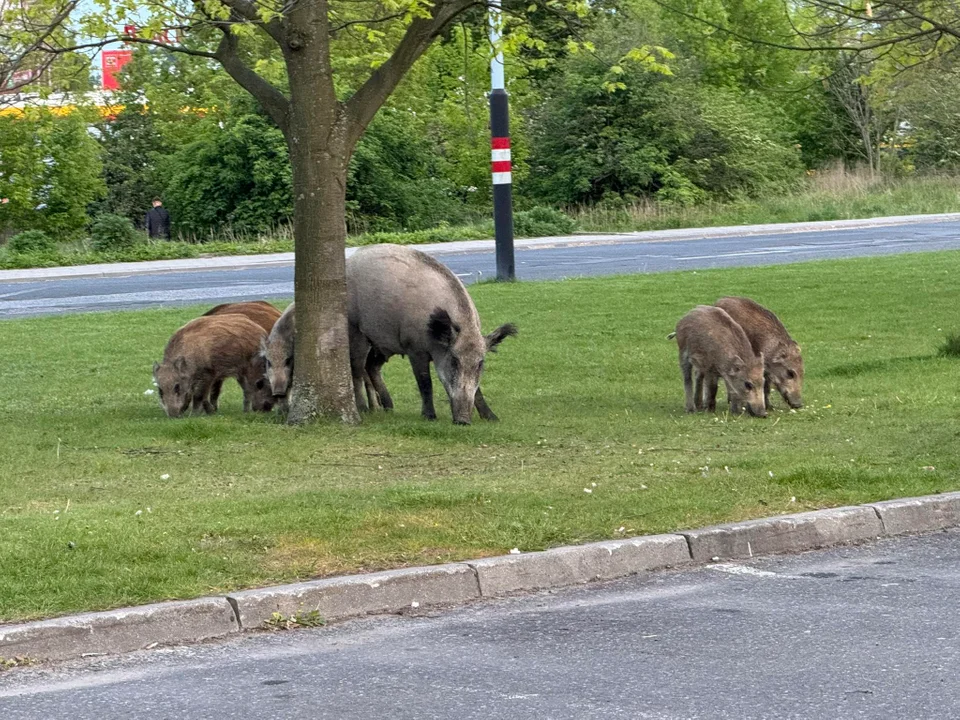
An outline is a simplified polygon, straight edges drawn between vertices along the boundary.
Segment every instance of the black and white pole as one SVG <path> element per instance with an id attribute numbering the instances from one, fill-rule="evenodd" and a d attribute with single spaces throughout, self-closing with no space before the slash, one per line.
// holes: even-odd
<path id="1" fill-rule="evenodd" d="M 501 12 L 501 0 L 490 0 L 489 11 L 490 41 L 496 52 L 491 61 L 490 123 L 491 129 L 491 167 L 492 175 L 497 277 L 498 281 L 510 281 L 515 279 L 514 245 L 512 199 L 512 169 L 510 144 L 508 96 L 505 90 L 503 53 L 500 45 L 502 19 Z"/>

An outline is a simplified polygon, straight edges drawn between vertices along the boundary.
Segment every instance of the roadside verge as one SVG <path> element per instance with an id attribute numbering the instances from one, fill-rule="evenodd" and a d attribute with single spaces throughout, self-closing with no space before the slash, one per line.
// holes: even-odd
<path id="1" fill-rule="evenodd" d="M 931 532 L 960 526 L 960 492 L 956 492 L 772 517 L 669 534 L 631 538 L 447 564 L 331 578 L 184 601 L 162 603 L 0 627 L 0 658 L 26 658 L 43 661 L 122 653 L 164 644 L 194 642 L 262 629 L 270 623 L 307 617 L 328 622 L 368 615 L 398 613 L 409 609 L 450 606 L 527 591 L 543 590 L 625 577 L 655 570 L 780 553 L 795 553 L 842 544 L 859 543 L 898 535 Z"/>

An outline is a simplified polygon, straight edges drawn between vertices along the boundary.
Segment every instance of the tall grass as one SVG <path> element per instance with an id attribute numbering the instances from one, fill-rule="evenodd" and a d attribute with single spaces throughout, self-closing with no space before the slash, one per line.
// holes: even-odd
<path id="1" fill-rule="evenodd" d="M 936 176 L 905 178 L 876 175 L 863 168 L 848 169 L 840 165 L 817 171 L 810 171 L 800 190 L 793 194 L 759 198 L 744 198 L 723 202 L 711 202 L 689 207 L 682 207 L 645 200 L 623 205 L 578 206 L 568 209 L 582 232 L 618 232 L 696 227 L 849 219 L 896 215 L 939 213 L 960 211 L 960 178 L 952 176 Z"/>

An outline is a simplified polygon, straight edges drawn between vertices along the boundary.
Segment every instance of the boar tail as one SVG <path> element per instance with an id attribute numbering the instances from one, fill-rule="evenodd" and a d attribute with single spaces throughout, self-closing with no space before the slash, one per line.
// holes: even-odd
<path id="1" fill-rule="evenodd" d="M 671 340 L 675 338 L 677 333 L 675 332 L 671 332 L 667 337 L 668 340 Z"/>

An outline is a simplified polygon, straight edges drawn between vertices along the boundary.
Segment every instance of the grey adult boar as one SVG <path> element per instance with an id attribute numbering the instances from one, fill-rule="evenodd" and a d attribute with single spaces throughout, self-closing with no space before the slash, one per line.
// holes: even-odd
<path id="1" fill-rule="evenodd" d="M 295 333 L 295 304 L 291 303 L 276 321 L 260 349 L 265 365 L 265 374 L 276 402 L 285 410 L 287 405 L 287 397 L 293 377 Z M 393 408 L 392 399 L 382 379 L 381 369 L 386 359 L 372 348 L 367 361 L 368 370 L 364 375 L 363 381 L 371 407 Z M 348 294 L 352 291 L 348 285 Z M 351 259 L 347 259 L 348 267 Z"/>
<path id="2" fill-rule="evenodd" d="M 722 308 L 700 305 L 693 309 L 678 322 L 676 329 L 669 337 L 676 337 L 679 349 L 679 361 L 684 384 L 686 412 L 706 409 L 715 412 L 719 378 L 723 379 L 726 386 L 731 412 L 741 413 L 744 405 L 751 415 L 766 417 L 766 411 L 763 401 L 763 357 L 755 354 L 743 329 Z"/>
<path id="3" fill-rule="evenodd" d="M 358 384 L 366 368 L 370 349 L 375 348 L 385 359 L 398 354 L 408 356 L 421 394 L 423 417 L 436 420 L 430 370 L 431 360 L 449 398 L 454 423 L 470 424 L 474 405 L 483 419 L 497 420 L 478 387 L 486 353 L 495 349 L 503 339 L 518 332 L 513 324 L 502 325 L 487 336 L 482 335 L 479 315 L 463 284 L 448 268 L 424 253 L 408 247 L 382 245 L 359 249 L 347 262 L 348 310 L 352 365 L 358 406 L 363 406 Z"/>
<path id="4" fill-rule="evenodd" d="M 181 417 L 192 405 L 194 410 L 212 414 L 217 410 L 220 391 L 223 381 L 230 377 L 237 379 L 244 392 L 244 409 L 269 410 L 272 401 L 258 356 L 260 344 L 265 334 L 261 327 L 243 315 L 203 316 L 188 323 L 175 332 L 165 347 L 163 362 L 154 364 L 153 371 L 161 405 L 169 417 Z"/>
<path id="5" fill-rule="evenodd" d="M 755 353 L 763 355 L 765 364 L 764 391 L 765 408 L 771 409 L 770 393 L 771 383 L 791 408 L 802 408 L 802 386 L 804 374 L 804 366 L 800 347 L 792 338 L 780 320 L 773 312 L 747 297 L 723 297 L 714 304 L 725 310 L 744 330 Z"/>
<path id="6" fill-rule="evenodd" d="M 266 333 L 270 333 L 277 320 L 281 317 L 281 312 L 271 304 L 265 301 L 246 301 L 221 304 L 207 311 L 204 316 L 231 314 L 243 315 L 262 327 Z"/>

